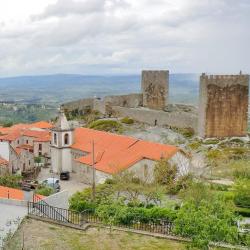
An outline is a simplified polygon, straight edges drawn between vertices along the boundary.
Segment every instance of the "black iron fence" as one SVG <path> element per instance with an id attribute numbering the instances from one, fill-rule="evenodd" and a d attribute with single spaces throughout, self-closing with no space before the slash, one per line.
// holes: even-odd
<path id="1" fill-rule="evenodd" d="M 96 215 L 92 213 L 94 212 L 88 211 L 80 212 L 72 210 L 64 209 L 51 206 L 46 203 L 42 201 L 36 202 L 28 202 L 28 214 L 42 218 L 48 219 L 62 223 L 65 223 L 82 227 L 87 223 L 92 223 L 99 224 L 108 226 Z M 128 224 L 117 223 L 113 223 L 112 227 L 113 226 L 130 229 L 137 230 L 145 231 L 153 233 L 157 233 L 161 234 L 168 235 L 172 234 L 173 230 L 173 223 L 169 221 L 165 220 L 160 220 L 153 222 L 143 223 L 138 220 L 134 220 L 134 221 Z"/>

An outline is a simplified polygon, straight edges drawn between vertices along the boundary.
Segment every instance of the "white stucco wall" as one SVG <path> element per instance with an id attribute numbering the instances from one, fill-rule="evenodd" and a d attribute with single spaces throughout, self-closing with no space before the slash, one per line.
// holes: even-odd
<path id="1" fill-rule="evenodd" d="M 182 153 L 180 152 L 178 152 L 169 160 L 170 164 L 175 164 L 177 166 L 178 170 L 178 174 L 179 176 L 186 175 L 190 170 L 190 159 Z"/>
<path id="2" fill-rule="evenodd" d="M 145 181 L 149 183 L 153 182 L 154 180 L 154 171 L 155 161 L 147 159 L 142 159 L 127 170 L 125 171 L 133 172 L 137 178 L 138 177 L 141 180 Z"/>
<path id="3" fill-rule="evenodd" d="M 53 147 L 51 147 L 51 167 L 53 172 L 55 173 L 59 173 L 61 169 L 61 161 L 62 159 L 61 154 L 61 150 L 57 148 Z"/>
<path id="4" fill-rule="evenodd" d="M 86 184 L 92 184 L 93 176 L 93 168 L 87 165 L 77 162 L 76 162 L 73 167 L 73 171 L 78 174 L 76 175 L 78 180 L 79 181 Z M 107 178 L 111 178 L 112 176 L 112 175 L 96 170 L 95 172 L 95 176 L 96 184 L 99 184 L 104 183 Z"/>

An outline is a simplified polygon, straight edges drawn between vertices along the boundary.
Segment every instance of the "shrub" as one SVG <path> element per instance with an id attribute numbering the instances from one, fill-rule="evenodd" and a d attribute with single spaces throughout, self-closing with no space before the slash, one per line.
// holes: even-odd
<path id="1" fill-rule="evenodd" d="M 7 175 L 0 176 L 0 185 L 3 186 L 9 187 L 12 188 L 17 188 L 21 186 L 22 176 L 20 175 L 11 175 L 7 174 Z"/>
<path id="2" fill-rule="evenodd" d="M 121 122 L 125 124 L 133 124 L 134 122 L 134 120 L 133 119 L 128 117 L 123 117 L 125 118 L 121 119 Z"/>
<path id="3" fill-rule="evenodd" d="M 136 222 L 145 223 L 149 223 L 151 222 L 158 223 L 163 220 L 172 221 L 176 218 L 176 211 L 168 208 L 155 207 L 151 208 L 135 207 L 129 207 L 119 203 L 113 203 L 111 204 L 105 204 L 99 205 L 97 209 L 96 210 L 97 215 L 106 223 L 111 221 L 120 224 L 128 225 Z M 109 218 L 114 217 L 111 219 Z"/>
<path id="4" fill-rule="evenodd" d="M 204 140 L 203 143 L 203 144 L 207 145 L 211 145 L 212 143 L 212 145 L 220 143 L 219 142 L 219 140 L 217 139 L 206 139 L 208 140 Z"/>
<path id="5" fill-rule="evenodd" d="M 5 122 L 3 125 L 3 127 L 11 127 L 13 124 L 13 122 L 9 121 L 10 122 Z"/>
<path id="6" fill-rule="evenodd" d="M 222 184 L 215 183 L 211 183 L 210 186 L 210 187 L 212 190 L 223 191 L 229 191 L 227 190 L 231 187 L 230 186 Z"/>
<path id="7" fill-rule="evenodd" d="M 154 173 L 155 180 L 158 184 L 171 186 L 172 185 L 173 185 L 176 179 L 177 175 L 177 166 L 175 165 L 171 165 L 166 159 L 162 159 L 155 164 Z"/>
<path id="8" fill-rule="evenodd" d="M 54 190 L 50 187 L 41 186 L 41 188 L 40 186 L 37 190 L 36 188 L 36 194 L 37 194 L 45 196 L 49 196 L 54 193 Z"/>
<path id="9" fill-rule="evenodd" d="M 250 207 L 250 181 L 247 179 L 238 179 L 235 183 L 233 187 L 234 193 L 235 191 L 234 201 L 236 205 L 243 207 Z"/>
<path id="10" fill-rule="evenodd" d="M 183 237 L 188 237 L 192 239 L 192 245 L 200 249 L 209 249 L 209 244 L 211 241 L 216 242 L 226 242 L 234 244 L 238 242 L 238 237 L 237 218 L 234 214 L 234 212 L 232 204 L 227 202 L 220 198 L 210 200 L 203 200 L 197 205 L 194 201 L 190 200 L 184 203 L 184 204 L 180 209 L 177 214 L 177 218 L 175 221 L 175 227 L 174 229 L 175 233 Z"/>
<path id="11" fill-rule="evenodd" d="M 71 196 L 69 200 L 70 208 L 77 211 L 81 212 L 85 210 L 95 210 L 95 209 L 98 205 L 99 204 L 105 203 L 109 203 L 114 193 L 113 186 L 110 184 L 108 184 L 104 183 L 106 184 L 101 184 L 96 186 L 95 199 L 95 201 L 93 201 L 92 190 L 92 188 L 87 188 L 85 189 L 81 192 L 77 192 Z"/>
<path id="12" fill-rule="evenodd" d="M 112 120 L 98 120 L 90 123 L 88 127 L 92 129 L 100 130 L 103 131 L 112 132 L 116 132 L 121 133 L 123 131 L 123 127 L 122 126 L 119 122 Z"/>
<path id="13" fill-rule="evenodd" d="M 200 141 L 195 141 L 193 142 L 192 142 L 188 144 L 189 148 L 193 149 L 191 150 L 195 150 L 200 149 L 198 148 L 202 145 Z"/>
<path id="14" fill-rule="evenodd" d="M 193 128 L 188 128 L 190 127 L 186 128 L 182 128 L 172 127 L 172 130 L 183 135 L 185 138 L 189 138 L 193 137 L 195 133 Z"/>
<path id="15" fill-rule="evenodd" d="M 41 163 L 42 161 L 41 157 L 37 156 L 39 157 L 35 157 L 34 161 L 36 162 L 34 163 Z"/>

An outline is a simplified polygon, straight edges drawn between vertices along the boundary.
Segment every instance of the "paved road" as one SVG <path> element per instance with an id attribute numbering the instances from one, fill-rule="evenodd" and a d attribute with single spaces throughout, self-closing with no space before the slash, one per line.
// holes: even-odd
<path id="1" fill-rule="evenodd" d="M 75 176 L 76 174 L 74 173 L 70 173 L 70 180 L 66 181 L 60 181 L 61 191 L 67 190 L 70 196 L 76 192 L 79 191 L 81 191 L 86 188 L 90 186 L 88 185 L 87 185 L 82 182 L 77 181 Z M 38 178 L 37 178 L 39 182 L 44 180 L 50 177 L 52 177 L 52 175 L 49 171 L 49 168 L 41 168 L 41 172 L 39 173 Z M 54 175 L 55 178 L 59 178 L 59 176 L 58 175 Z"/>
<path id="2" fill-rule="evenodd" d="M 0 249 L 2 248 L 4 240 L 7 236 L 9 232 L 14 233 L 22 219 L 24 218 L 27 213 L 27 207 L 11 205 L 4 204 L 0 204 Z"/>

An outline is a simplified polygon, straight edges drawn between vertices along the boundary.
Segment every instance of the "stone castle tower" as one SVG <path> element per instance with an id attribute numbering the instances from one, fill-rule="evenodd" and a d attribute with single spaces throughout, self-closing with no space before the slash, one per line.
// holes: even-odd
<path id="1" fill-rule="evenodd" d="M 73 129 L 71 129 L 65 115 L 62 110 L 59 113 L 59 117 L 57 122 L 52 130 L 51 151 L 51 164 L 53 173 L 59 173 L 62 171 L 72 171 L 71 167 L 72 165 L 71 149 L 70 147 L 73 143 Z"/>
<path id="2" fill-rule="evenodd" d="M 142 71 L 141 87 L 143 96 L 143 106 L 148 108 L 153 109 L 163 110 L 167 104 L 168 99 L 169 77 L 169 71 L 163 70 L 159 71 Z"/>
<path id="3" fill-rule="evenodd" d="M 244 75 L 240 73 L 239 75 L 207 75 L 203 73 L 200 78 L 200 87 L 199 106 L 198 129 L 199 136 L 204 137 L 217 137 L 219 138 L 237 136 L 245 136 L 247 132 L 248 108 L 248 97 L 249 75 Z"/>

